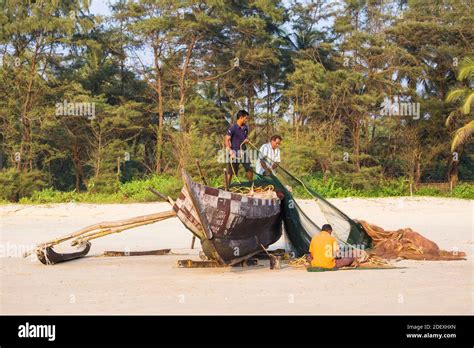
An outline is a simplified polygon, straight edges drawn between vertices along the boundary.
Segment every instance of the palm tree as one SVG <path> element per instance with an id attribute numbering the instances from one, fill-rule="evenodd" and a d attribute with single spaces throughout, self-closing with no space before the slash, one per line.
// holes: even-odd
<path id="1" fill-rule="evenodd" d="M 474 131 L 474 121 L 471 116 L 471 105 L 474 100 L 474 94 L 472 87 L 474 72 L 474 62 L 472 58 L 466 58 L 461 65 L 457 79 L 460 81 L 466 81 L 466 87 L 456 89 L 451 91 L 446 98 L 446 102 L 460 102 L 463 104 L 458 108 L 450 113 L 446 121 L 446 126 L 451 129 L 455 128 L 457 119 L 468 116 L 468 118 L 460 128 L 454 130 L 451 145 L 451 152 L 458 157 L 455 159 L 451 159 L 448 171 L 449 180 L 452 182 L 457 183 L 458 179 L 458 173 L 459 159 L 464 147 L 469 141 Z"/>
<path id="2" fill-rule="evenodd" d="M 474 59 L 470 58 L 466 58 L 461 65 L 457 79 L 460 81 L 466 80 L 467 84 L 467 87 L 453 90 L 447 95 L 446 100 L 448 102 L 453 102 L 462 101 L 462 105 L 457 109 L 455 111 L 451 112 L 446 121 L 446 126 L 449 127 L 453 126 L 456 122 L 457 118 L 466 116 L 470 116 L 463 126 L 454 131 L 454 134 L 451 145 L 451 151 L 455 151 L 463 148 L 464 145 L 468 143 L 471 137 L 474 133 L 474 119 L 472 119 L 471 109 L 471 105 L 474 101 L 474 91 L 472 87 L 474 83 Z"/>

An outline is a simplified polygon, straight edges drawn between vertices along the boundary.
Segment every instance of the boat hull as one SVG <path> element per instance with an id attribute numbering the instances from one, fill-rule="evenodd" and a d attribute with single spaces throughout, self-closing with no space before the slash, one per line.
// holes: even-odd
<path id="1" fill-rule="evenodd" d="M 282 218 L 279 199 L 263 199 L 251 197 L 201 185 L 192 181 L 187 174 L 183 172 L 185 184 L 173 208 L 179 218 L 188 229 L 200 239 L 204 252 L 208 258 L 216 260 L 224 264 L 235 264 L 263 251 L 262 247 L 266 248 L 277 241 L 282 235 Z"/>

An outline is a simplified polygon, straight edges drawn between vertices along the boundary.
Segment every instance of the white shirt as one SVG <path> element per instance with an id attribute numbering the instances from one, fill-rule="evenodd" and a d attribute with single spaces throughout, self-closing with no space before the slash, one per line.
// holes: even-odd
<path id="1" fill-rule="evenodd" d="M 263 159 L 268 168 L 271 168 L 275 162 L 279 164 L 281 160 L 280 157 L 280 150 L 279 148 L 273 149 L 270 142 L 262 145 L 259 151 L 259 155 L 257 160 L 256 163 L 256 172 L 261 175 L 265 172 L 265 170 L 261 164 L 261 160 Z M 269 159 L 264 159 L 264 157 L 268 158 Z M 271 171 L 274 173 L 274 170 Z"/>

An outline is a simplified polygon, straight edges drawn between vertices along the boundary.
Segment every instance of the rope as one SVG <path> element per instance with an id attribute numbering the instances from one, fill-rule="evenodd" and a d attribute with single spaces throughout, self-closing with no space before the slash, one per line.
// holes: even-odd
<path id="1" fill-rule="evenodd" d="M 367 265 L 382 266 L 391 265 L 391 263 L 387 260 L 386 260 L 381 257 L 374 254 L 371 254 L 365 253 L 359 257 L 354 261 L 352 266 L 354 267 L 358 267 L 363 265 Z"/>
<path id="2" fill-rule="evenodd" d="M 301 257 L 296 259 L 290 260 L 288 263 L 288 265 L 292 267 L 299 268 L 305 267 L 309 264 L 308 263 L 306 259 L 306 255 L 305 255 Z"/>
<path id="3" fill-rule="evenodd" d="M 252 194 L 255 193 L 260 193 L 271 192 L 275 191 L 275 189 L 273 185 L 269 185 L 258 187 L 254 187 L 253 183 L 251 187 L 237 186 L 236 186 L 229 188 L 229 191 L 235 193 L 246 195 Z"/>
<path id="4" fill-rule="evenodd" d="M 47 253 L 46 248 L 45 248 L 38 251 L 42 253 L 46 263 L 46 265 L 52 265 L 52 263 L 49 259 Z"/>

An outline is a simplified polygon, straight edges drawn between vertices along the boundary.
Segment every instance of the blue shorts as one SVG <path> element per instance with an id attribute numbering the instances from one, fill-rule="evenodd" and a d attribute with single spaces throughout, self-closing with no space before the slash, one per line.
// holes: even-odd
<path id="1" fill-rule="evenodd" d="M 237 162 L 232 162 L 228 164 L 228 169 L 229 173 L 233 175 L 237 175 L 238 173 L 239 167 L 241 163 L 246 171 L 247 172 L 253 172 L 250 162 L 240 162 L 240 163 L 236 161 Z"/>

